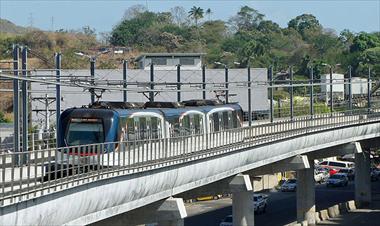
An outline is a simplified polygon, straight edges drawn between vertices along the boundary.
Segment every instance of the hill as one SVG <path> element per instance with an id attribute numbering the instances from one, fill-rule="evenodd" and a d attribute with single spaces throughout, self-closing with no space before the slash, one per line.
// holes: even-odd
<path id="1" fill-rule="evenodd" d="M 22 34 L 27 32 L 28 30 L 27 28 L 20 26 L 17 25 L 8 20 L 4 19 L 0 19 L 0 33 L 5 33 L 18 34 Z"/>

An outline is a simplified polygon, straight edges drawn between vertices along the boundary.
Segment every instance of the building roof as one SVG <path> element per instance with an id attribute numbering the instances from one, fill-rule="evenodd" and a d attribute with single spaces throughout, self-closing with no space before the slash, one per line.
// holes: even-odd
<path id="1" fill-rule="evenodd" d="M 162 56 L 171 57 L 183 57 L 198 56 L 202 56 L 207 54 L 205 53 L 143 53 L 134 60 L 137 61 L 145 57 L 164 57 Z"/>

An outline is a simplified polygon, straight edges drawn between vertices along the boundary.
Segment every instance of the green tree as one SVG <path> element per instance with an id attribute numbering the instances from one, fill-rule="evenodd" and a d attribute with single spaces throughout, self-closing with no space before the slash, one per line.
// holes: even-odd
<path id="1" fill-rule="evenodd" d="M 242 6 L 236 16 L 232 17 L 229 21 L 231 25 L 232 25 L 234 30 L 251 30 L 257 27 L 263 19 L 264 18 L 264 14 L 259 13 L 258 11 L 248 6 Z"/>
<path id="2" fill-rule="evenodd" d="M 288 26 L 288 28 L 292 28 L 299 32 L 302 36 L 302 37 L 306 38 L 306 35 L 307 31 L 317 31 L 321 30 L 322 27 L 319 22 L 314 15 L 310 14 L 303 14 L 289 21 Z"/>
<path id="3" fill-rule="evenodd" d="M 204 13 L 203 9 L 199 7 L 193 6 L 188 13 L 189 14 L 188 16 L 194 20 L 196 27 L 198 27 L 198 21 L 203 18 L 204 14 Z"/>

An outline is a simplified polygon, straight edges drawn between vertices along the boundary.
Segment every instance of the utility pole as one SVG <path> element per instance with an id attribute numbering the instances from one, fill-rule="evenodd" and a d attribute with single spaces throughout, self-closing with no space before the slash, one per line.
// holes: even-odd
<path id="1" fill-rule="evenodd" d="M 180 71 L 181 66 L 179 63 L 177 66 L 177 91 L 178 89 L 177 94 L 177 102 L 180 102 L 181 100 L 181 83 L 180 85 L 181 80 Z"/>
<path id="2" fill-rule="evenodd" d="M 294 100 L 293 96 L 294 92 L 293 85 L 293 69 L 291 66 L 289 70 L 290 84 L 289 82 L 290 86 L 290 119 L 293 120 L 294 116 L 294 107 L 293 102 L 294 104 L 293 98 Z"/>
<path id="3" fill-rule="evenodd" d="M 28 127 L 29 129 L 28 122 L 28 112 L 29 114 L 28 107 L 29 102 L 28 100 L 27 81 L 23 80 L 25 81 L 22 81 L 22 152 L 26 153 L 28 150 Z M 22 50 L 22 73 L 23 77 L 27 78 L 27 55 L 28 51 L 27 47 L 23 47 Z M 26 162 L 26 161 L 25 157 L 23 157 L 21 162 L 19 163 L 22 164 Z"/>
<path id="4" fill-rule="evenodd" d="M 251 93 L 251 70 L 249 64 L 247 69 L 248 75 L 248 118 L 249 126 L 253 125 L 252 124 L 252 110 Z"/>
<path id="5" fill-rule="evenodd" d="M 274 120 L 274 110 L 273 106 L 274 108 L 273 91 L 274 91 L 272 85 L 273 87 L 273 70 L 271 65 L 268 70 L 268 74 L 269 80 L 270 90 L 269 88 L 270 92 L 269 94 L 270 96 L 270 122 L 273 122 Z"/>
<path id="6" fill-rule="evenodd" d="M 206 87 L 206 65 L 203 65 L 202 68 L 202 91 L 203 89 L 202 93 L 202 97 L 204 101 L 206 98 L 206 89 L 205 91 Z"/>
<path id="7" fill-rule="evenodd" d="M 314 88 L 313 84 L 314 80 L 313 82 L 314 77 L 313 72 L 313 67 L 310 67 L 310 81 L 309 79 L 310 87 L 310 114 L 311 118 L 313 117 L 314 113 Z"/>
<path id="8" fill-rule="evenodd" d="M 127 102 L 127 89 L 126 91 L 127 85 L 127 74 L 128 62 L 129 61 L 125 60 L 123 62 L 123 89 L 124 87 L 123 94 L 123 102 Z"/>
<path id="9" fill-rule="evenodd" d="M 13 83 L 13 105 L 14 125 L 14 150 L 15 152 L 19 152 L 20 146 L 20 137 L 19 139 L 20 131 L 19 122 L 20 118 L 19 111 L 19 80 L 14 78 Z M 13 62 L 14 76 L 19 76 L 19 46 L 15 45 L 13 45 Z M 15 160 L 18 164 L 18 155 L 15 155 Z"/>
<path id="10" fill-rule="evenodd" d="M 154 102 L 154 90 L 153 92 L 154 88 L 154 65 L 155 64 L 151 63 L 150 68 L 150 89 L 151 91 L 149 93 L 149 100 L 150 102 Z"/>
<path id="11" fill-rule="evenodd" d="M 94 86 L 95 84 L 95 65 L 96 61 L 95 57 L 92 57 L 90 60 L 90 70 L 91 82 L 91 86 Z M 91 104 L 94 104 L 95 102 L 95 92 L 94 88 L 89 89 L 91 90 Z"/>
<path id="12" fill-rule="evenodd" d="M 61 71 L 61 53 L 57 53 L 55 54 L 56 72 L 56 79 L 57 83 L 56 88 L 56 137 L 60 137 L 59 136 L 60 131 L 58 127 L 61 110 L 61 88 L 59 84 L 60 83 Z"/>
<path id="13" fill-rule="evenodd" d="M 226 90 L 225 91 L 225 103 L 228 104 L 229 102 L 229 86 L 228 81 L 229 83 L 228 69 L 227 65 L 224 65 L 225 73 L 225 86 Z"/>

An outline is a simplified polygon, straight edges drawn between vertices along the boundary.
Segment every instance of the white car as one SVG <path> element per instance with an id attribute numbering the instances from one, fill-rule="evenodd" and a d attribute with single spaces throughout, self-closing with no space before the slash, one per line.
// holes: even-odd
<path id="1" fill-rule="evenodd" d="M 232 215 L 229 215 L 225 217 L 219 225 L 220 226 L 233 226 L 233 220 Z"/>
<path id="2" fill-rule="evenodd" d="M 253 196 L 254 212 L 257 213 L 264 213 L 266 212 L 267 202 L 268 196 L 264 194 L 254 194 Z"/>
<path id="3" fill-rule="evenodd" d="M 346 174 L 342 173 L 336 173 L 336 174 L 329 176 L 331 177 L 327 180 L 326 185 L 327 187 L 332 186 L 347 186 L 348 184 L 348 178 Z"/>
<path id="4" fill-rule="evenodd" d="M 329 173 L 328 170 L 320 169 L 315 169 L 314 178 L 315 182 L 318 183 L 322 183 L 326 181 L 329 177 Z"/>
<path id="5" fill-rule="evenodd" d="M 284 182 L 281 186 L 280 190 L 283 191 L 296 191 L 297 184 L 297 180 L 295 179 L 288 179 L 288 180 Z"/>

